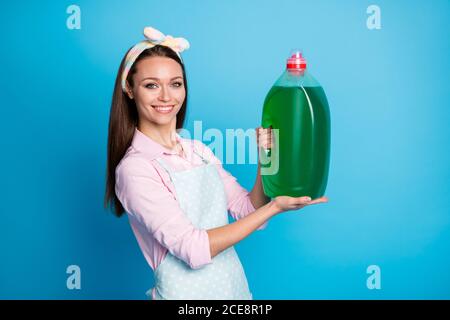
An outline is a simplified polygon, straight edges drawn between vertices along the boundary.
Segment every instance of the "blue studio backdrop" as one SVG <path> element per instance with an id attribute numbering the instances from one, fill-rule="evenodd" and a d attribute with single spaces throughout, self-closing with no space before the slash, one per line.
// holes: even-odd
<path id="1" fill-rule="evenodd" d="M 327 192 L 329 202 L 281 214 L 271 219 L 266 230 L 256 232 L 236 245 L 255 299 L 450 299 L 450 169 L 449 135 L 450 1 L 444 0 L 432 1 L 324 1 L 199 1 L 19 1 L 3 3 L 0 15 L 2 76 L 0 80 L 2 155 L 0 258 L 0 299 L 146 299 L 145 293 L 153 284 L 152 272 L 140 250 L 125 216 L 119 219 L 103 207 L 105 184 L 107 131 L 112 91 L 119 64 L 127 49 L 142 39 L 143 26 L 152 26 L 167 34 L 185 37 L 192 47 L 183 54 L 189 83 L 188 110 L 185 128 L 193 133 L 195 124 L 201 123 L 203 132 L 214 127 L 224 134 L 226 129 L 253 129 L 260 125 L 263 101 L 269 89 L 285 68 L 285 61 L 292 48 L 302 48 L 311 73 L 325 88 L 331 111 L 331 156 Z M 254 184 L 257 164 L 248 162 L 243 164 L 223 163 L 248 191 Z M 74 288 L 69 285 L 73 270 L 78 271 L 80 287 Z M 199 136 L 207 146 L 211 142 L 208 137 Z M 76 13 L 78 26 L 72 23 Z"/>

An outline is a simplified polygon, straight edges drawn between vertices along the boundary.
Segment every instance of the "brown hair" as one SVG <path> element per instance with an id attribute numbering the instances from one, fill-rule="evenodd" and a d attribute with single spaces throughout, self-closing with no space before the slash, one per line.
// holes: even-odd
<path id="1" fill-rule="evenodd" d="M 134 100 L 129 98 L 127 94 L 122 90 L 121 81 L 121 76 L 125 62 L 125 58 L 129 51 L 128 50 L 121 62 L 116 79 L 113 93 L 110 113 L 108 133 L 107 152 L 106 187 L 104 202 L 104 207 L 112 206 L 115 215 L 119 217 L 123 215 L 124 209 L 115 192 L 115 171 L 116 167 L 124 156 L 132 141 L 135 129 L 138 123 L 138 114 L 136 105 Z M 183 128 L 186 113 L 188 92 L 186 76 L 184 65 L 178 56 L 177 53 L 167 46 L 155 45 L 154 47 L 144 50 L 139 56 L 131 68 L 127 78 L 128 82 L 133 86 L 133 81 L 132 77 L 136 72 L 136 65 L 142 59 L 155 56 L 171 58 L 179 63 L 182 69 L 185 90 L 186 96 L 182 106 L 177 114 L 176 123 L 176 129 Z"/>

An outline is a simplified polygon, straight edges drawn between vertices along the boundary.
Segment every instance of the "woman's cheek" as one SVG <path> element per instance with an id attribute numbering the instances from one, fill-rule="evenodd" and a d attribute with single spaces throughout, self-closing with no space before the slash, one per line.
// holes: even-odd
<path id="1" fill-rule="evenodd" d="M 178 92 L 178 95 L 177 100 L 181 102 L 181 103 L 185 101 L 184 100 L 186 96 L 186 92 L 184 88 L 182 90 L 181 88 Z"/>

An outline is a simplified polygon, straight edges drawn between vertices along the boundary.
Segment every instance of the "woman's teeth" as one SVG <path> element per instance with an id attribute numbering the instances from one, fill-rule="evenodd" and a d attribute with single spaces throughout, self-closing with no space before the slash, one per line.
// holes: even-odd
<path id="1" fill-rule="evenodd" d="M 171 112 L 174 107 L 174 105 L 168 106 L 153 106 L 155 105 L 152 106 L 157 112 L 166 114 Z"/>

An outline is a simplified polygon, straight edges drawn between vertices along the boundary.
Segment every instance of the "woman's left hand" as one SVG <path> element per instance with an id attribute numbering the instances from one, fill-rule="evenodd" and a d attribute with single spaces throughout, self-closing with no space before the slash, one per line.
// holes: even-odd
<path id="1" fill-rule="evenodd" d="M 273 145 L 273 139 L 272 128 L 267 128 L 259 127 L 255 129 L 256 131 L 257 144 L 259 148 L 262 148 L 267 149 L 272 147 Z"/>

